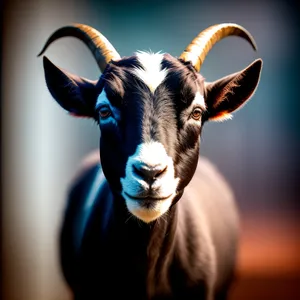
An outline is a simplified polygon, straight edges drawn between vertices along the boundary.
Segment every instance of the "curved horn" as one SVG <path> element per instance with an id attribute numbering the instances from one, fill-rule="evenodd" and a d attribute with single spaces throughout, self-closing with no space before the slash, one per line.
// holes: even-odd
<path id="1" fill-rule="evenodd" d="M 191 42 L 181 55 L 180 58 L 184 61 L 190 61 L 196 70 L 199 72 L 202 65 L 208 53 L 217 42 L 224 38 L 228 36 L 239 36 L 247 40 L 252 46 L 256 51 L 256 44 L 253 37 L 251 35 L 246 29 L 239 25 L 232 23 L 224 23 L 211 26 L 203 31 Z"/>
<path id="2" fill-rule="evenodd" d="M 71 24 L 73 25 L 63 27 L 55 31 L 48 39 L 46 43 L 41 51 L 38 56 L 42 55 L 51 43 L 60 38 L 68 36 L 76 37 L 77 38 L 84 42 L 93 54 L 101 71 L 103 72 L 107 64 L 112 60 L 119 60 L 120 56 L 118 53 L 108 40 L 99 32 L 93 28 L 87 25 L 81 24 Z"/>

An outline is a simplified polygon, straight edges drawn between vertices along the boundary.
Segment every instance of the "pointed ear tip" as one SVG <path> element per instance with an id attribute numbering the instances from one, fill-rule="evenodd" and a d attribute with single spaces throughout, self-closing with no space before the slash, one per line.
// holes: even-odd
<path id="1" fill-rule="evenodd" d="M 50 60 L 45 56 L 43 56 L 43 62 L 46 63 L 50 62 Z"/>
<path id="2" fill-rule="evenodd" d="M 254 60 L 251 64 L 246 67 L 245 70 L 253 72 L 257 72 L 256 71 L 260 72 L 262 68 L 263 64 L 263 62 L 261 58 L 257 58 L 259 59 Z"/>
<path id="3" fill-rule="evenodd" d="M 260 58 L 257 59 L 252 63 L 258 67 L 262 67 L 263 64 L 263 60 Z"/>
<path id="4" fill-rule="evenodd" d="M 52 68 L 56 66 L 45 56 L 43 56 L 43 64 L 44 68 L 49 68 L 53 67 Z"/>

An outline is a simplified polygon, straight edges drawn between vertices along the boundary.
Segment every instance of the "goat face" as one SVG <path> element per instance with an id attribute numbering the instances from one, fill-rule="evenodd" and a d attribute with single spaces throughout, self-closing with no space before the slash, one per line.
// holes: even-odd
<path id="1" fill-rule="evenodd" d="M 258 83 L 262 63 L 259 59 L 240 72 L 232 74 L 212 83 L 205 83 L 191 59 L 175 58 L 168 54 L 155 54 L 140 52 L 134 56 L 112 61 L 106 65 L 102 75 L 98 81 L 94 82 L 75 76 L 56 67 L 48 59 L 44 58 L 45 77 L 50 92 L 60 105 L 74 115 L 94 118 L 99 124 L 101 132 L 100 143 L 100 152 L 103 171 L 113 191 L 122 195 L 130 212 L 135 216 L 145 222 L 151 222 L 167 212 L 171 205 L 178 201 L 184 189 L 191 179 L 196 169 L 199 154 L 200 136 L 202 125 L 206 120 L 226 119 L 252 95 Z"/>
<path id="2" fill-rule="evenodd" d="M 129 211 L 142 220 L 148 222 L 155 219 L 167 211 L 175 197 L 181 192 L 191 179 L 197 164 L 199 148 L 199 140 L 201 125 L 201 117 L 205 109 L 203 94 L 203 81 L 192 67 L 188 67 L 178 60 L 169 55 L 138 53 L 136 56 L 124 59 L 118 62 L 110 64 L 101 78 L 101 91 L 97 98 L 95 107 L 101 131 L 100 151 L 103 170 L 106 177 L 115 190 L 121 191 Z"/>

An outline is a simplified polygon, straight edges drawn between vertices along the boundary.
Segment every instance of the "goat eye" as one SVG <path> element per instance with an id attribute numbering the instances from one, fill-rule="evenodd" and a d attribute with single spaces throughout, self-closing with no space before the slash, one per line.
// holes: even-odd
<path id="1" fill-rule="evenodd" d="M 194 120 L 200 120 L 202 113 L 201 109 L 199 108 L 195 108 L 192 113 L 192 115 L 191 115 Z"/>
<path id="2" fill-rule="evenodd" d="M 105 107 L 107 106 L 100 108 L 99 113 L 101 119 L 105 119 L 109 117 L 111 114 L 111 109 L 110 111 L 109 107 Z"/>

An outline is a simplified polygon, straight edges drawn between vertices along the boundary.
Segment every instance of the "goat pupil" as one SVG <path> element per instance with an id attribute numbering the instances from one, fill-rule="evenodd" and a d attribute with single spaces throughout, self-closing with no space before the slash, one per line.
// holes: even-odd
<path id="1" fill-rule="evenodd" d="M 195 120 L 199 120 L 201 116 L 201 110 L 198 108 L 194 109 L 194 110 L 192 114 L 192 116 Z"/>
<path id="2" fill-rule="evenodd" d="M 99 113 L 101 118 L 104 119 L 110 116 L 111 114 L 111 112 L 108 107 L 103 107 L 105 108 L 100 109 Z"/>

